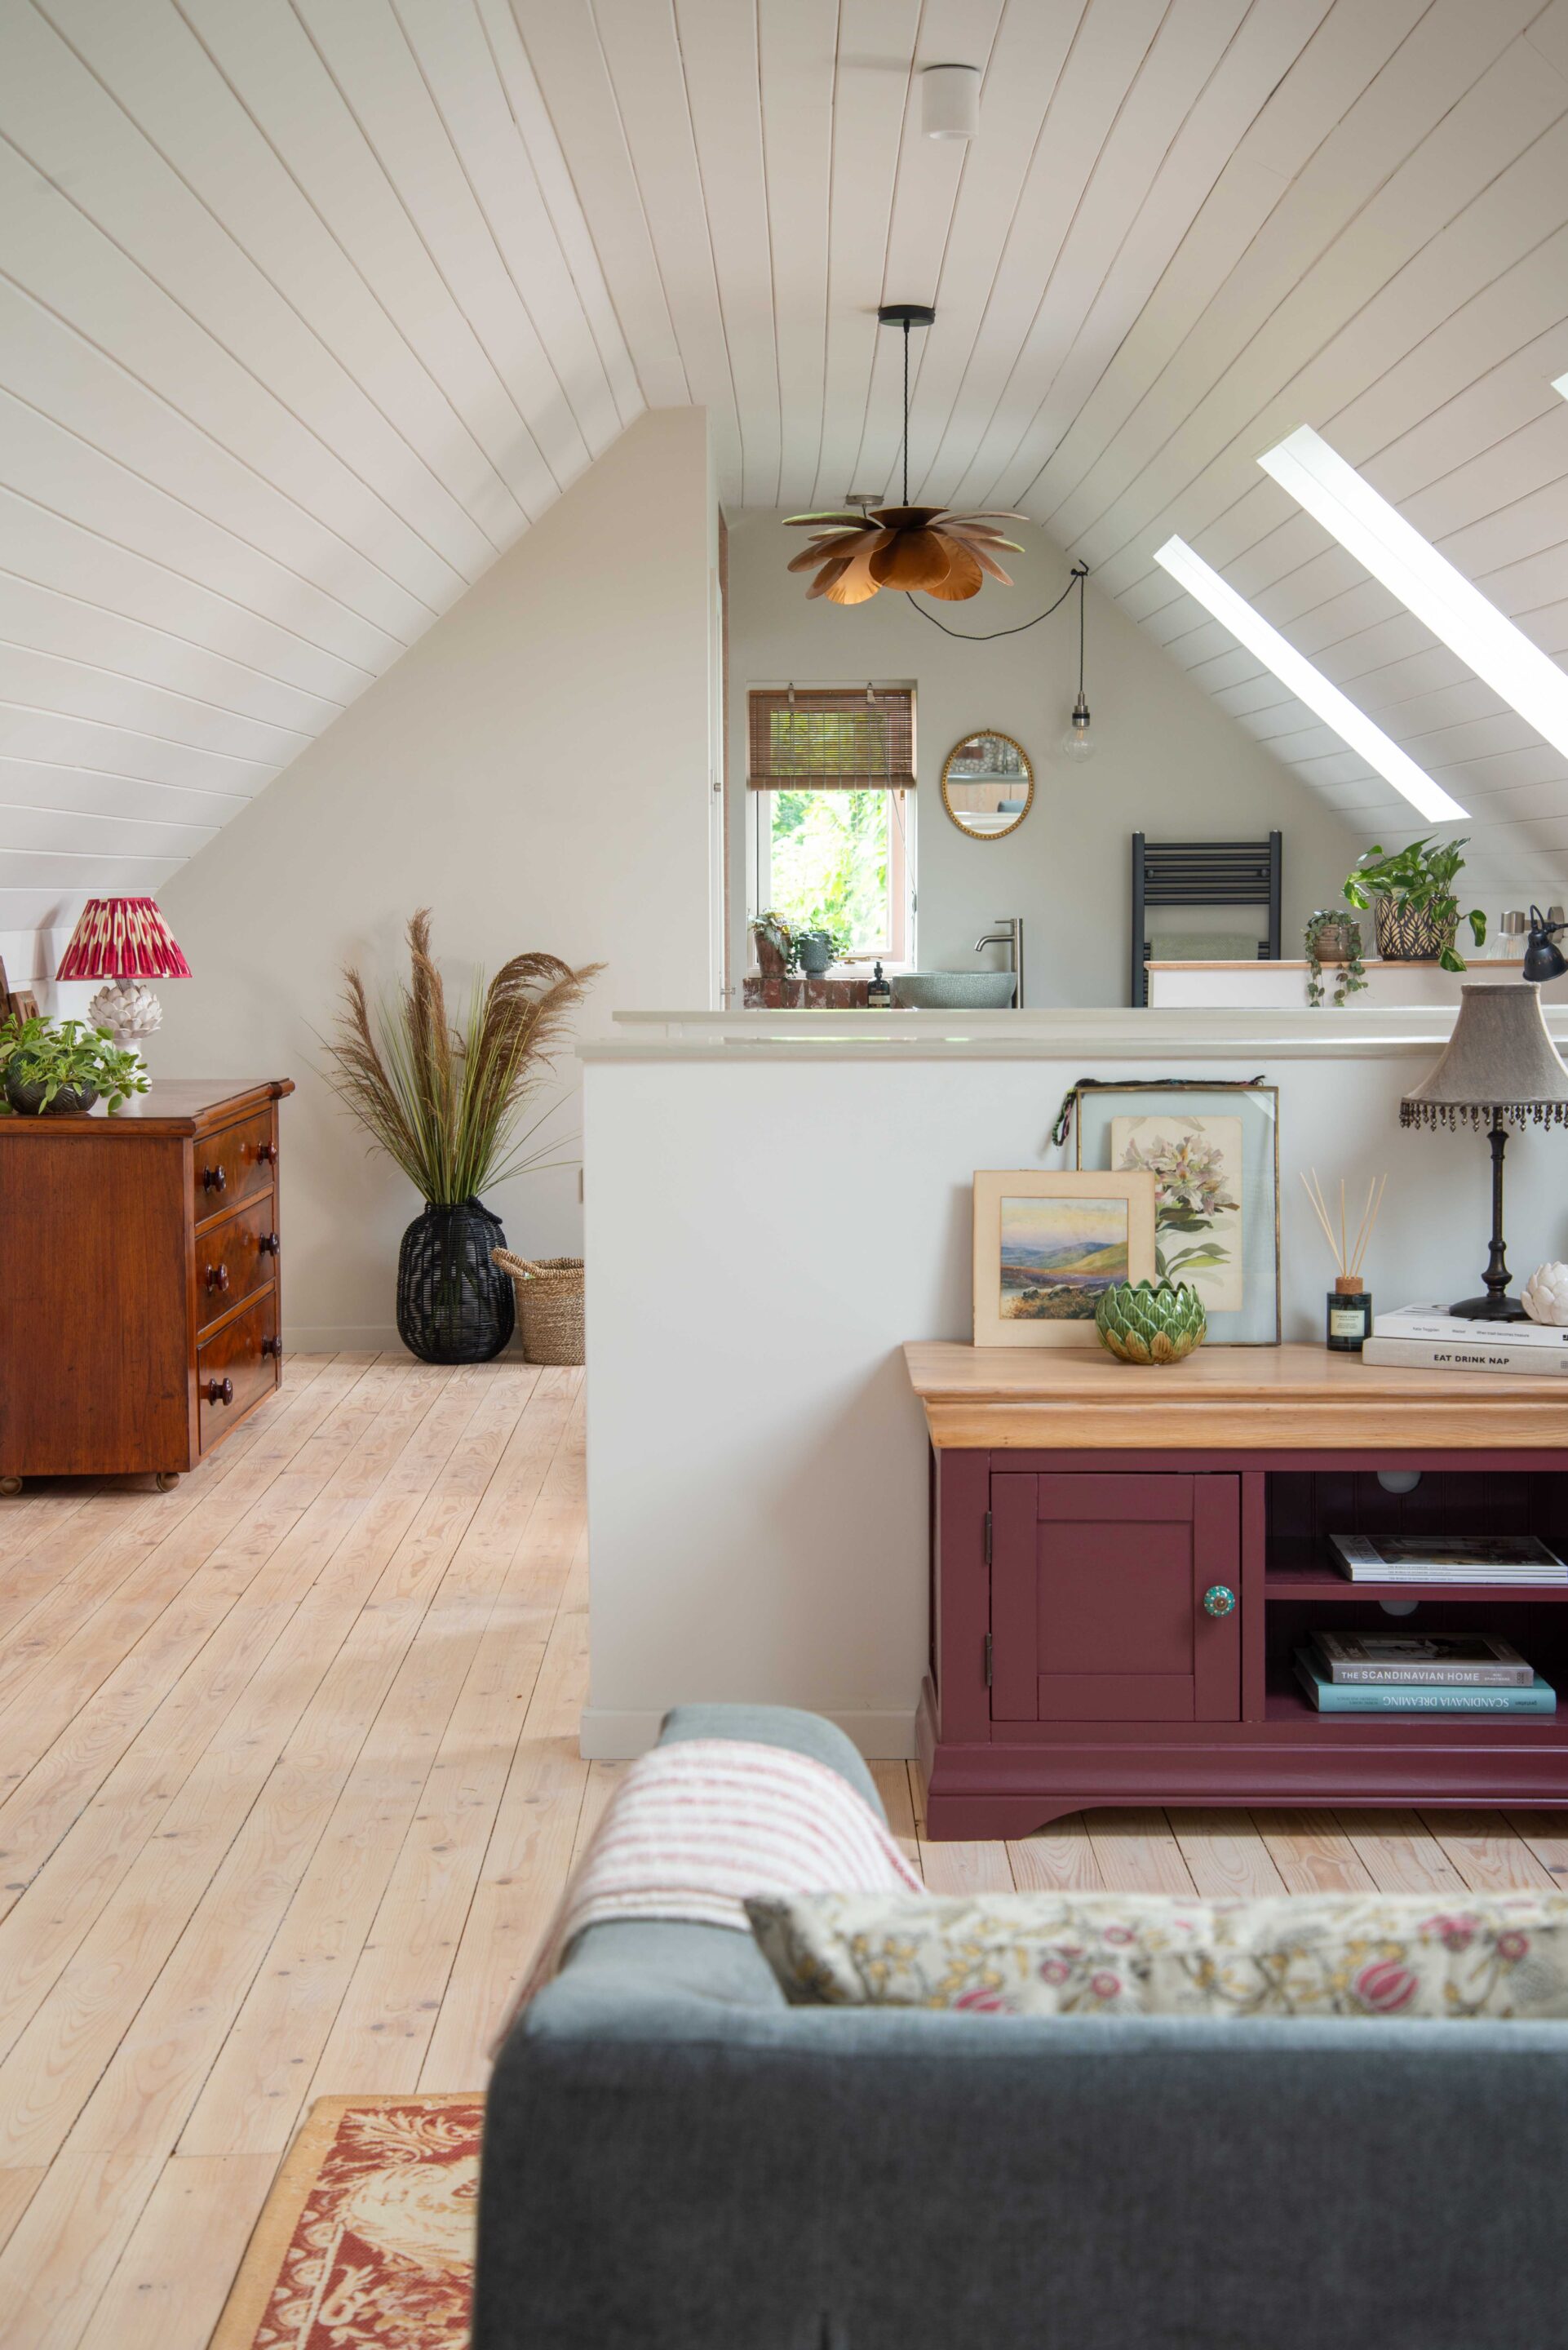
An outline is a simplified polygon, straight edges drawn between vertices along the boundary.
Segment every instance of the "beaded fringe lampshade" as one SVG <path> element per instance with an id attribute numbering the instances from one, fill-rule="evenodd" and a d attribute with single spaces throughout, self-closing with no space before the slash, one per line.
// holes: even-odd
<path id="1" fill-rule="evenodd" d="M 88 1017 L 94 1026 L 109 1029 L 120 1049 L 131 1049 L 161 1024 L 162 1014 L 157 996 L 142 982 L 151 978 L 190 977 L 189 964 L 151 898 L 111 898 L 87 901 L 56 976 L 60 981 L 103 980 L 109 982 L 90 1001 Z"/>
<path id="2" fill-rule="evenodd" d="M 1459 1014 L 1445 1054 L 1429 1077 L 1401 1101 L 1402 1126 L 1487 1128 L 1492 1159 L 1493 1225 L 1484 1295 L 1462 1301 L 1449 1311 L 1467 1319 L 1521 1319 L 1523 1308 L 1507 1295 L 1509 1280 L 1502 1228 L 1503 1159 L 1507 1138 L 1505 1120 L 1531 1120 L 1547 1126 L 1568 1124 L 1568 1070 L 1548 1034 L 1538 986 L 1525 982 L 1468 983 L 1462 989 Z"/>

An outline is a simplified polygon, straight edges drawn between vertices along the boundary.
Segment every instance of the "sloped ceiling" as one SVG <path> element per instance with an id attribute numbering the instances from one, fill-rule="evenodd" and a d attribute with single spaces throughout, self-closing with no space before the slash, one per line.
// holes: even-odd
<path id="1" fill-rule="evenodd" d="M 1411 829 L 1409 811 L 1152 565 L 1152 548 L 1179 530 L 1469 808 L 1478 857 L 1502 879 L 1568 876 L 1568 768 L 1257 470 L 1258 452 L 1310 421 L 1550 652 L 1568 649 L 1568 406 L 1551 387 L 1568 368 L 1568 0 L 0 0 L 0 936 L 67 920 L 89 889 L 155 889 L 474 579 L 648 403 L 709 407 L 727 503 L 794 508 L 888 484 L 896 470 L 898 349 L 873 316 L 882 299 L 935 299 L 939 321 L 916 345 L 911 474 L 921 496 L 1023 506 L 1226 706 L 1366 832 Z M 982 136 L 968 150 L 919 135 L 918 68 L 948 59 L 982 66 Z"/>

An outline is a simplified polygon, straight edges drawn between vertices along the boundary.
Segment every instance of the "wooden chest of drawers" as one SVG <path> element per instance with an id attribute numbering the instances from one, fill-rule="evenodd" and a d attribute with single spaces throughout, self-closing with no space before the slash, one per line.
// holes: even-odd
<path id="1" fill-rule="evenodd" d="M 26 1476 L 151 1472 L 168 1483 L 211 1450 L 281 1381 L 277 1103 L 294 1088 L 287 1079 L 251 1085 L 156 1081 L 135 1112 L 73 1118 L 0 1117 L 0 1491 L 13 1492 Z"/>

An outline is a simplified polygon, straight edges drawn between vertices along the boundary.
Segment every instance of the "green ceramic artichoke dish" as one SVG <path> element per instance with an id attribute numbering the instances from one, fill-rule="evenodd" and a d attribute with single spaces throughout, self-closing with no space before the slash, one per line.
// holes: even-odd
<path id="1" fill-rule="evenodd" d="M 1206 1336 L 1206 1314 L 1197 1291 L 1191 1284 L 1166 1280 L 1151 1283 L 1146 1279 L 1135 1284 L 1120 1283 L 1104 1291 L 1097 1303 L 1095 1321 L 1103 1345 L 1121 1361 L 1137 1365 L 1161 1365 L 1179 1361 L 1195 1350 Z"/>

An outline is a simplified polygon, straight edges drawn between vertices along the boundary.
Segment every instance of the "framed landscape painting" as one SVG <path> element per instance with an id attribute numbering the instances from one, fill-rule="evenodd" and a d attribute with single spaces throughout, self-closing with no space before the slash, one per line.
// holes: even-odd
<path id="1" fill-rule="evenodd" d="M 1036 1170 L 976 1172 L 973 1180 L 973 1343 L 1024 1347 L 1098 1347 L 1094 1314 L 1099 1296 L 1115 1283 L 1155 1277 L 1155 1178 L 1148 1171 L 1065 1172 Z"/>
<path id="2" fill-rule="evenodd" d="M 1278 1088 L 1260 1084 L 1168 1081 L 1082 1084 L 1075 1094 L 1079 1165 L 1151 1174 L 1157 1185 L 1156 1240 L 1158 1274 L 1195 1285 L 1206 1311 L 1209 1344 L 1278 1344 L 1280 1336 Z"/>

